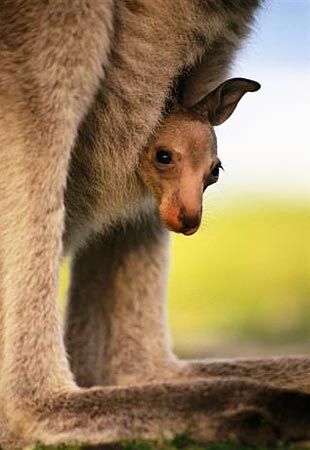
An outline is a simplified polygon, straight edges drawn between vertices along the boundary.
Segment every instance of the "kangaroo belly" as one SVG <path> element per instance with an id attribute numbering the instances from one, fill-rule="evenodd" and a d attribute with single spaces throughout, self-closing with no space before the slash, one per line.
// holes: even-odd
<path id="1" fill-rule="evenodd" d="M 127 175 L 127 177 L 120 177 L 117 173 L 107 172 L 108 173 L 94 174 L 84 174 L 68 182 L 68 188 L 66 194 L 66 220 L 64 238 L 64 244 L 65 252 L 78 248 L 93 235 L 108 233 L 110 229 L 119 224 L 124 224 L 138 220 L 145 214 L 156 213 L 156 203 L 146 189 L 136 172 Z M 87 177 L 92 178 L 87 181 Z"/>

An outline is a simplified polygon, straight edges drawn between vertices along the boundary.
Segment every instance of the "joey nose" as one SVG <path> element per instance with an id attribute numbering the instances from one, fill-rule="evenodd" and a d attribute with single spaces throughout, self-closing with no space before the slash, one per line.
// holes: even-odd
<path id="1" fill-rule="evenodd" d="M 195 233 L 198 229 L 200 225 L 201 219 L 201 211 L 197 211 L 197 213 L 193 214 L 188 214 L 183 210 L 181 210 L 179 217 L 179 219 L 181 226 L 180 232 L 186 235 L 191 235 Z"/>

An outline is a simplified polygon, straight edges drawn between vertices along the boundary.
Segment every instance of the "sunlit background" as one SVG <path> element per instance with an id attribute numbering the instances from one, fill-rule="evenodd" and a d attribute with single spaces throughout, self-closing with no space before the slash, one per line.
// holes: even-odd
<path id="1" fill-rule="evenodd" d="M 209 188 L 205 198 L 205 211 L 201 230 L 192 237 L 173 236 L 171 259 L 172 264 L 169 291 L 169 318 L 175 351 L 184 356 L 217 356 L 304 353 L 310 348 L 310 149 L 309 141 L 310 89 L 310 2 L 306 0 L 267 0 L 265 8 L 260 12 L 253 32 L 237 59 L 231 75 L 255 79 L 263 85 L 258 93 L 246 94 L 231 118 L 217 130 L 219 154 L 225 169 L 218 184 Z M 64 269 L 62 281 L 62 293 L 66 290 L 66 274 Z"/>

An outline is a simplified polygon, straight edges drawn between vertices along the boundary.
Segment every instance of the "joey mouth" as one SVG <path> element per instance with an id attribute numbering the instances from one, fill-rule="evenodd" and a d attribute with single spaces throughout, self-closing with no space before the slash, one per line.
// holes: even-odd
<path id="1" fill-rule="evenodd" d="M 181 233 L 186 236 L 190 236 L 196 233 L 196 230 L 197 232 L 199 227 L 195 227 L 197 228 L 193 228 L 189 230 L 183 231 Z"/>
<path id="2" fill-rule="evenodd" d="M 182 224 L 182 228 L 180 232 L 185 235 L 188 236 L 195 234 L 198 230 L 200 226 L 201 218 L 201 214 L 197 215 L 193 217 L 184 217 L 180 219 L 180 220 Z"/>
<path id="3" fill-rule="evenodd" d="M 198 231 L 199 227 L 200 224 L 193 226 L 185 226 L 181 223 L 176 221 L 172 222 L 170 219 L 169 223 L 166 218 L 161 218 L 164 226 L 170 231 L 187 236 L 190 236 L 194 234 Z"/>

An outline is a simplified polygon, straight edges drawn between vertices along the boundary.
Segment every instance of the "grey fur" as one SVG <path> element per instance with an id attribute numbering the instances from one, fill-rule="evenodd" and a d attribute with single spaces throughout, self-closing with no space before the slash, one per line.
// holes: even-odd
<path id="1" fill-rule="evenodd" d="M 258 423 L 253 440 L 266 428 L 272 440 L 309 438 L 309 358 L 222 362 L 180 362 L 170 353 L 165 322 L 164 293 L 167 258 L 167 234 L 158 221 L 153 200 L 146 195 L 144 186 L 136 182 L 135 171 L 142 151 L 158 124 L 171 87 L 184 68 L 208 61 L 210 89 L 224 76 L 233 54 L 246 33 L 259 0 L 153 0 L 55 0 L 49 3 L 38 0 L 2 0 L 0 13 L 0 310 L 0 446 L 16 448 L 35 442 L 50 443 L 73 442 L 93 444 L 135 437 L 151 438 L 189 430 L 193 438 L 202 440 L 243 438 L 252 423 Z M 80 385 L 107 384 L 130 385 L 123 386 L 82 388 L 75 382 L 65 350 L 56 299 L 65 217 L 64 194 L 67 178 L 65 246 L 75 254 L 65 339 L 74 376 Z M 89 237 L 100 230 L 101 237 L 96 240 Z"/>

